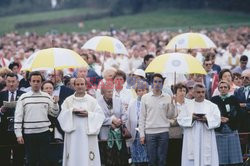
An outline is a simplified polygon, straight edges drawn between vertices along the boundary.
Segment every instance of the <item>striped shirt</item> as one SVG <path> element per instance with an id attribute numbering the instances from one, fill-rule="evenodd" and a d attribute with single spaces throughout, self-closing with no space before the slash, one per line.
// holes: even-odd
<path id="1" fill-rule="evenodd" d="M 15 124 L 14 127 L 16 136 L 18 137 L 22 136 L 22 130 L 23 128 L 25 134 L 38 133 L 44 132 L 48 130 L 51 123 L 50 122 L 48 118 L 48 114 L 55 117 L 59 114 L 59 109 L 58 104 L 54 103 L 52 98 L 46 93 L 41 91 L 37 92 L 30 91 L 20 96 L 19 101 L 18 99 L 17 104 L 15 112 L 15 121 L 14 119 Z"/>

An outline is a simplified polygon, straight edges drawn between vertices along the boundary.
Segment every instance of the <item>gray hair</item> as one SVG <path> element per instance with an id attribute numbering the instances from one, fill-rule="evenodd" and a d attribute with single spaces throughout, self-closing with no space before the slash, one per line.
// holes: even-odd
<path id="1" fill-rule="evenodd" d="M 205 90 L 205 85 L 201 83 L 196 83 L 193 88 L 195 90 L 198 88 L 204 88 Z"/>

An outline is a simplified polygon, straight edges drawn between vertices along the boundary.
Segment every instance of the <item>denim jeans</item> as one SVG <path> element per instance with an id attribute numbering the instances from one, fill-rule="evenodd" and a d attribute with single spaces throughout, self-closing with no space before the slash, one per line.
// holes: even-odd
<path id="1" fill-rule="evenodd" d="M 146 134 L 146 144 L 149 160 L 149 165 L 152 166 L 165 166 L 166 164 L 167 153 L 168 145 L 169 133 L 167 132 L 163 132 L 165 133 L 150 134 Z"/>

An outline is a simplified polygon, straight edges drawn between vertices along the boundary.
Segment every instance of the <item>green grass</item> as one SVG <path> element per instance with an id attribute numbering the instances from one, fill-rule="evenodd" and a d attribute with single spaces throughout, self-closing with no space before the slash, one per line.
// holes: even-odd
<path id="1" fill-rule="evenodd" d="M 73 9 L 53 11 L 39 13 L 31 14 L 27 14 L 12 16 L 0 17 L 0 34 L 7 33 L 5 32 L 15 31 L 15 29 L 14 27 L 16 23 L 29 22 L 37 21 L 48 20 L 56 19 L 66 17 L 75 16 L 87 14 L 91 14 L 104 11 L 105 10 L 82 8 L 76 8 L 78 9 Z"/>
<path id="2" fill-rule="evenodd" d="M 250 26 L 250 15 L 234 12 L 227 12 L 207 10 L 186 10 L 164 9 L 159 10 L 141 13 L 136 15 L 130 15 L 115 17 L 109 17 L 104 19 L 100 19 L 88 21 L 84 21 L 84 28 L 78 28 L 78 23 L 71 23 L 51 25 L 46 26 L 34 27 L 26 29 L 21 29 L 20 32 L 30 31 L 33 32 L 44 33 L 52 30 L 56 30 L 59 32 L 87 32 L 92 29 L 103 30 L 108 30 L 110 25 L 113 24 L 117 28 L 123 28 L 134 29 L 138 31 L 167 29 L 170 30 L 176 30 L 180 28 L 193 28 L 191 29 L 200 28 L 212 28 L 220 26 L 221 27 L 238 26 L 245 25 Z M 16 16 L 0 18 L 0 22 L 2 26 L 0 28 L 0 33 L 6 32 L 14 30 L 14 25 L 16 22 L 40 20 L 50 19 L 82 14 L 92 12 L 99 12 L 91 9 L 76 9 L 74 10 L 69 10 L 35 14 L 28 18 L 27 15 Z"/>

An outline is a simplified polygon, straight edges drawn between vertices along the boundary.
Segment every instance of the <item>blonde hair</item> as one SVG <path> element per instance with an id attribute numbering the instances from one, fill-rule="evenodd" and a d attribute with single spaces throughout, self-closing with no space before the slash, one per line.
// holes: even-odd
<path id="1" fill-rule="evenodd" d="M 4 78 L 5 78 L 5 77 L 8 73 L 12 73 L 12 71 L 7 67 L 2 67 L 4 68 L 0 68 L 0 76 Z"/>

